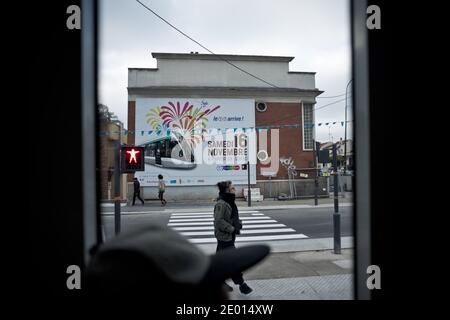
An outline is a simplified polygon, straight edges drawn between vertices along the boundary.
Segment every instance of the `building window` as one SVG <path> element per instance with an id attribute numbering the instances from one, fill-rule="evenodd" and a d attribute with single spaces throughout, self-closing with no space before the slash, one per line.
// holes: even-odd
<path id="1" fill-rule="evenodd" d="M 313 150 L 313 105 L 311 104 L 303 104 L 303 149 L 306 150 Z"/>

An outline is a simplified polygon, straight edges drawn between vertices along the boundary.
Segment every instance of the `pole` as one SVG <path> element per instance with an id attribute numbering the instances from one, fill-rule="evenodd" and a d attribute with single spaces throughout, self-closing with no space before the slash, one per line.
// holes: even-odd
<path id="1" fill-rule="evenodd" d="M 118 235 L 121 229 L 121 217 L 120 196 L 120 192 L 121 162 L 120 164 L 121 140 L 122 126 L 120 122 L 115 123 L 119 126 L 119 132 L 118 139 L 116 143 L 116 148 L 114 160 L 115 165 L 114 176 L 114 216 L 115 234 Z"/>
<path id="2" fill-rule="evenodd" d="M 272 190 L 271 177 L 273 176 L 269 175 L 269 197 L 271 200 L 272 196 Z"/>
<path id="3" fill-rule="evenodd" d="M 251 196 L 250 175 L 250 161 L 247 162 L 248 179 L 248 190 L 247 197 L 248 203 L 248 207 L 251 207 Z"/>
<path id="4" fill-rule="evenodd" d="M 339 213 L 338 196 L 338 180 L 337 161 L 337 151 L 336 144 L 338 143 L 334 143 L 332 148 L 333 156 L 334 176 L 333 183 L 334 181 L 334 206 L 336 214 L 338 211 Z"/>
<path id="5" fill-rule="evenodd" d="M 341 245 L 340 226 L 340 214 L 338 213 L 334 213 L 333 216 L 334 236 L 334 253 L 337 254 L 341 254 Z"/>
<path id="6" fill-rule="evenodd" d="M 334 212 L 333 216 L 334 238 L 334 253 L 336 254 L 340 254 L 341 252 L 341 246 L 340 223 L 340 218 L 338 202 L 338 184 L 337 161 L 337 151 L 336 144 L 333 144 L 333 154 L 334 176 Z"/>
<path id="7" fill-rule="evenodd" d="M 315 177 L 314 197 L 314 205 L 317 206 L 318 204 L 318 177 L 317 160 L 317 156 L 318 152 L 316 142 L 317 141 L 313 140 L 314 158 Z"/>
<path id="8" fill-rule="evenodd" d="M 115 208 L 114 212 L 114 216 L 115 234 L 119 234 L 121 226 L 120 221 L 121 217 L 120 216 L 120 199 L 119 201 L 120 193 L 120 149 L 121 143 L 119 139 L 116 143 L 115 158 L 114 156 L 115 162 L 114 160 L 115 165 L 114 174 L 114 208 Z"/>
<path id="9" fill-rule="evenodd" d="M 353 79 L 351 79 L 348 83 L 346 88 L 345 97 L 346 95 L 345 102 L 345 129 L 344 146 L 344 175 L 346 175 L 347 169 L 347 99 L 347 94 L 348 88 Z"/>

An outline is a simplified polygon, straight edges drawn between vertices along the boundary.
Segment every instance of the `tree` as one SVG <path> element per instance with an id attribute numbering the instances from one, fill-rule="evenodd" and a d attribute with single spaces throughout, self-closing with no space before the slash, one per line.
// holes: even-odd
<path id="1" fill-rule="evenodd" d="M 101 123 L 102 122 L 109 122 L 118 121 L 118 117 L 112 112 L 110 112 L 108 106 L 107 106 L 103 104 L 98 104 L 98 110 Z"/>

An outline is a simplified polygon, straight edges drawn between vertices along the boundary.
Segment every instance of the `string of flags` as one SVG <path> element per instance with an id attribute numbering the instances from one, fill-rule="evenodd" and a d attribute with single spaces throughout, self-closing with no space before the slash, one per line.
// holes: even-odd
<path id="1" fill-rule="evenodd" d="M 247 132 L 259 132 L 262 130 L 276 129 L 295 128 L 301 128 L 301 124 L 287 124 L 285 125 L 262 125 L 254 127 L 230 128 L 224 128 L 194 129 L 193 132 L 200 134 L 212 134 L 225 133 L 230 131 L 228 130 Z M 172 129 L 166 128 L 165 129 L 149 130 L 122 130 L 121 132 L 117 131 L 100 131 L 99 134 L 101 136 L 106 136 L 112 134 L 116 135 L 120 133 L 125 136 L 130 135 L 141 135 L 141 136 L 154 134 L 161 135 L 161 133 L 165 133 L 166 135 L 170 135 Z M 306 125 L 303 127 L 308 128 L 326 126 L 330 126 L 339 125 L 343 127 L 346 121 L 334 121 L 332 122 L 322 122 L 315 124 Z M 353 120 L 349 120 L 346 122 L 353 122 Z"/>

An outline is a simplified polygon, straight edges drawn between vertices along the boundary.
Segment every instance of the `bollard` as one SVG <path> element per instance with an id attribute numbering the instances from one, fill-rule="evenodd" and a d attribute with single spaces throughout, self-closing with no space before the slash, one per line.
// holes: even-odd
<path id="1" fill-rule="evenodd" d="M 120 232 L 121 226 L 121 220 L 120 205 L 120 201 L 115 199 L 114 204 L 115 209 L 114 213 L 114 217 L 115 233 L 117 236 Z"/>
<path id="2" fill-rule="evenodd" d="M 251 193 L 250 176 L 250 163 L 248 160 L 247 164 L 248 178 L 248 190 L 247 195 L 248 203 L 248 207 L 251 207 Z"/>

